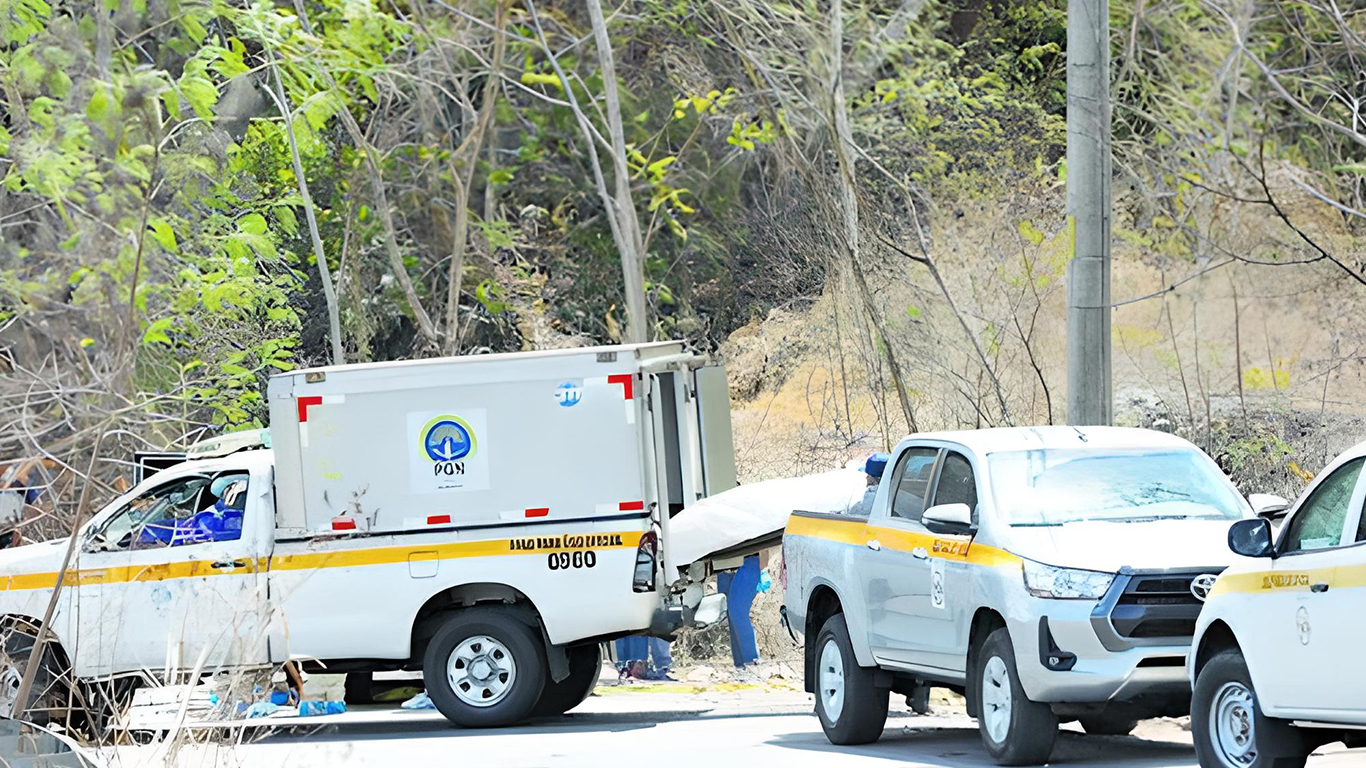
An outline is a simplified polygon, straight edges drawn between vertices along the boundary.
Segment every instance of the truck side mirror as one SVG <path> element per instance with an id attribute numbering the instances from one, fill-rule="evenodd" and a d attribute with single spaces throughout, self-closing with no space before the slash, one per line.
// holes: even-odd
<path id="1" fill-rule="evenodd" d="M 1229 547 L 1235 553 L 1243 556 L 1257 558 L 1274 557 L 1274 548 L 1271 522 L 1262 516 L 1257 518 L 1240 520 L 1231 526 L 1228 536 Z"/>
<path id="2" fill-rule="evenodd" d="M 933 506 L 925 510 L 922 516 L 922 522 L 930 532 L 948 534 L 969 534 L 972 530 L 971 510 L 965 503 L 952 503 Z"/>
<path id="3" fill-rule="evenodd" d="M 1288 511 L 1290 505 L 1287 500 L 1277 495 L 1257 493 L 1249 495 L 1248 500 L 1256 515 L 1271 520 L 1275 520 L 1284 517 Z"/>

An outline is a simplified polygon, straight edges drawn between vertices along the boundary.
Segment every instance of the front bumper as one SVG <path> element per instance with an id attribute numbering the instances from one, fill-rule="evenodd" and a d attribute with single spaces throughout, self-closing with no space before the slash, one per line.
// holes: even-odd
<path id="1" fill-rule="evenodd" d="M 1190 687 L 1186 671 L 1186 659 L 1201 603 L 1189 593 L 1188 581 L 1203 573 L 1217 573 L 1220 569 L 1187 569 L 1161 572 L 1122 571 L 1102 600 L 1054 600 L 1028 596 L 1014 615 L 1007 617 L 1021 682 L 1030 700 L 1051 703 L 1093 703 L 1124 702 L 1153 697 L 1175 700 L 1189 697 Z"/>

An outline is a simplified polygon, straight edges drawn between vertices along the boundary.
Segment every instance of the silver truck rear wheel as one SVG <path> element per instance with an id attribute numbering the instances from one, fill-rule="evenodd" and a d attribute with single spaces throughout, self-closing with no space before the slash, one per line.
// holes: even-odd
<path id="1" fill-rule="evenodd" d="M 837 640 L 832 636 L 827 637 L 821 648 L 817 673 L 817 693 L 821 698 L 825 711 L 833 720 L 838 721 L 843 709 L 845 691 L 844 670 L 844 661 Z"/>
<path id="2" fill-rule="evenodd" d="M 1045 763 L 1051 754 L 1057 736 L 1059 720 L 1048 705 L 1029 700 L 1020 683 L 1013 649 L 1008 630 L 1001 628 L 991 633 L 977 655 L 978 663 L 977 671 L 978 721 L 983 743 L 995 762 L 1001 765 L 1033 765 Z"/>
<path id="3" fill-rule="evenodd" d="M 858 666 L 843 614 L 836 614 L 828 619 L 815 637 L 815 666 L 811 682 L 816 694 L 815 710 L 823 730 L 831 743 L 839 745 L 865 744 L 877 740 L 885 726 L 890 689 L 875 684 L 875 668 Z"/>
<path id="4" fill-rule="evenodd" d="M 545 686 L 548 674 L 543 642 L 523 615 L 502 607 L 477 607 L 452 612 L 430 641 L 424 655 L 423 674 L 428 694 L 439 711 L 454 724 L 466 727 L 499 727 L 519 723 L 531 714 Z"/>

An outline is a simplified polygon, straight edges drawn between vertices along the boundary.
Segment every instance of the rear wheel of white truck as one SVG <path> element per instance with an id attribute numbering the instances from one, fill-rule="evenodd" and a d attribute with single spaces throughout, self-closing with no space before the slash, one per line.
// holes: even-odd
<path id="1" fill-rule="evenodd" d="M 428 694 L 439 711 L 454 724 L 466 727 L 502 727 L 520 722 L 531 714 L 544 689 L 548 675 L 543 644 L 534 629 L 520 617 L 505 609 L 477 607 L 452 613 L 428 644 L 424 658 L 423 673 Z"/>
<path id="2" fill-rule="evenodd" d="M 860 667 L 855 657 L 843 614 L 835 614 L 826 621 L 816 637 L 816 664 L 815 668 L 816 712 L 828 740 L 836 745 L 853 745 L 873 742 L 880 737 L 887 717 L 889 688 L 875 686 L 875 668 Z"/>
<path id="3" fill-rule="evenodd" d="M 570 673 L 566 678 L 558 682 L 547 679 L 542 693 L 533 711 L 533 716 L 549 716 L 562 715 L 577 706 L 589 697 L 596 686 L 601 672 L 601 650 L 598 644 L 579 645 L 565 650 Z"/>
<path id="4" fill-rule="evenodd" d="M 1028 700 L 1019 680 L 1013 647 L 1007 630 L 1003 628 L 995 631 L 988 637 L 978 655 L 978 724 L 983 743 L 995 762 L 1001 765 L 1037 765 L 1047 761 L 1052 752 L 1058 731 L 1059 720 L 1048 705 Z"/>

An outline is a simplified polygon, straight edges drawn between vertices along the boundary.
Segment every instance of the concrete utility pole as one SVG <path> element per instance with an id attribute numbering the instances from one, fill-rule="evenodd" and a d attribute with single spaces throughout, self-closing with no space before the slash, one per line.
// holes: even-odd
<path id="1" fill-rule="evenodd" d="M 1068 0 L 1067 82 L 1067 210 L 1073 251 L 1067 274 L 1067 305 L 1068 423 L 1076 426 L 1112 423 L 1110 268 L 1111 212 L 1111 115 L 1109 99 L 1109 47 L 1108 0 Z"/>

